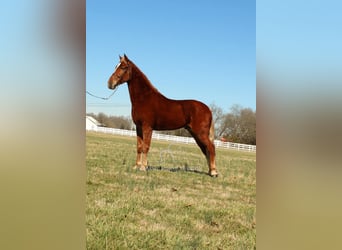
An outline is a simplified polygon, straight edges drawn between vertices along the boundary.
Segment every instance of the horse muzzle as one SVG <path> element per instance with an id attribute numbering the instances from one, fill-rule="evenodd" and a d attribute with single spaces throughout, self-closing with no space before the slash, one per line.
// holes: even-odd
<path id="1" fill-rule="evenodd" d="M 119 85 L 118 81 L 114 80 L 112 80 L 111 77 L 108 81 L 108 88 L 110 89 L 114 89 Z"/>

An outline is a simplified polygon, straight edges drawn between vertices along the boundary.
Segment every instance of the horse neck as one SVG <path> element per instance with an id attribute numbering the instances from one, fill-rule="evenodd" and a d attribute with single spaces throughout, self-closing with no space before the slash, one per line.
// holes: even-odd
<path id="1" fill-rule="evenodd" d="M 132 66 L 131 80 L 128 81 L 128 86 L 130 94 L 131 99 L 132 103 L 136 99 L 141 96 L 154 95 L 161 95 L 158 91 L 152 84 L 145 75 L 136 65 L 131 62 Z"/>

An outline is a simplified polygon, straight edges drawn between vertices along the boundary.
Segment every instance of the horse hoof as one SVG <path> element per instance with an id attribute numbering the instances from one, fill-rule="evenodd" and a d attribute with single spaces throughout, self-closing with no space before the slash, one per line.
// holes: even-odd
<path id="1" fill-rule="evenodd" d="M 146 171 L 147 170 L 145 166 L 142 166 L 138 169 L 141 171 Z"/>
<path id="2" fill-rule="evenodd" d="M 218 172 L 215 170 L 212 171 L 208 174 L 212 177 L 218 177 Z"/>

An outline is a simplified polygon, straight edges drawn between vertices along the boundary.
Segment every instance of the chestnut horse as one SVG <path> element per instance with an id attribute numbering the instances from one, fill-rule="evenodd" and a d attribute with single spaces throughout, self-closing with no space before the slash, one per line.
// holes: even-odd
<path id="1" fill-rule="evenodd" d="M 120 60 L 116 67 L 114 72 L 108 80 L 108 89 L 114 89 L 122 83 L 127 82 L 132 106 L 132 119 L 136 125 L 137 141 L 137 155 L 135 168 L 140 168 L 140 170 L 146 170 L 147 166 L 147 154 L 150 147 L 152 132 L 154 130 L 172 130 L 182 128 L 186 128 L 194 138 L 203 153 L 206 157 L 208 163 L 210 176 L 218 176 L 215 163 L 214 129 L 211 110 L 204 104 L 195 100 L 176 100 L 168 99 L 155 88 L 141 70 L 131 61 L 124 55 Z"/>

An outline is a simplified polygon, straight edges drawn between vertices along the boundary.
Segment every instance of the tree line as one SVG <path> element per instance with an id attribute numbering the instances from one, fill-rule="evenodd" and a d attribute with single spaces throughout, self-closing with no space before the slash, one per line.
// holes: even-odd
<path id="1" fill-rule="evenodd" d="M 245 144 L 256 145 L 256 112 L 249 108 L 244 108 L 239 105 L 234 105 L 230 108 L 229 112 L 225 113 L 222 108 L 219 107 L 214 104 L 209 105 L 213 115 L 213 119 L 215 126 L 215 138 L 219 140 Z M 135 126 L 131 118 L 132 117 L 120 116 L 109 116 L 101 112 L 97 114 L 92 113 L 86 114 L 91 116 L 104 126 L 114 128 L 124 129 L 131 130 L 135 130 Z M 186 129 L 177 129 L 179 130 L 161 131 L 158 132 L 171 135 L 182 136 L 191 136 Z"/>

